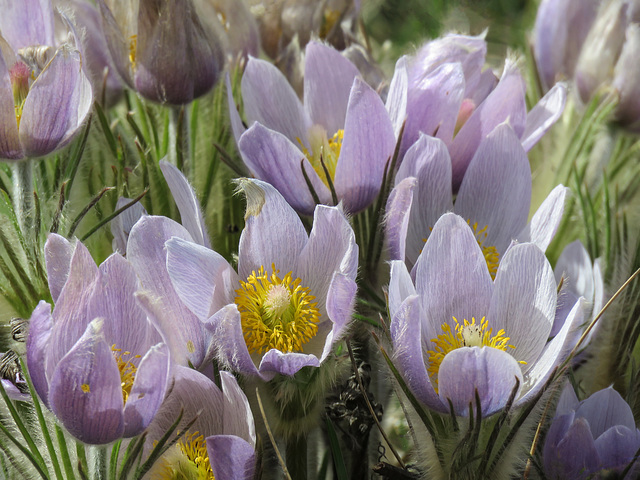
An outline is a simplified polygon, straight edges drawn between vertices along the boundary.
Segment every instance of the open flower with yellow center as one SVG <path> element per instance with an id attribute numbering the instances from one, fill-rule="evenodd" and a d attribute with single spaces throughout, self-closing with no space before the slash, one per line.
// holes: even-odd
<path id="1" fill-rule="evenodd" d="M 74 244 L 60 236 L 51 234 L 45 246 L 50 291 L 55 304 L 53 311 L 48 303 L 41 301 L 32 314 L 27 342 L 27 364 L 36 392 L 71 434 L 85 443 L 104 444 L 140 434 L 150 423 L 165 397 L 170 380 L 170 355 L 160 330 L 150 321 L 137 301 L 135 293 L 141 286 L 131 264 L 119 254 L 114 254 L 97 267 L 85 246 L 78 241 Z"/>
<path id="2" fill-rule="evenodd" d="M 435 223 L 444 213 L 452 211 L 463 217 L 473 229 L 478 244 L 482 249 L 490 275 L 495 278 L 498 266 L 512 241 L 532 242 L 545 251 L 555 234 L 563 214 L 567 188 L 560 184 L 553 190 L 527 224 L 531 201 L 532 176 L 528 159 L 519 139 L 509 124 L 505 123 L 495 128 L 480 144 L 467 169 L 454 201 L 452 186 L 452 164 L 447 146 L 439 139 L 423 135 L 407 152 L 396 176 L 396 184 L 387 203 L 387 243 L 391 259 L 405 261 L 409 269 L 413 268 Z M 483 312 L 473 313 L 481 317 Z"/>
<path id="3" fill-rule="evenodd" d="M 323 204 L 333 204 L 332 188 L 348 213 L 356 213 L 368 207 L 378 195 L 386 163 L 393 154 L 395 143 L 394 131 L 388 112 L 378 94 L 362 80 L 356 67 L 336 50 L 319 42 L 309 42 L 305 52 L 304 103 L 300 100 L 282 73 L 273 64 L 254 58 L 249 59 L 241 83 L 244 111 L 249 129 L 245 128 L 237 112 L 228 79 L 227 84 L 232 128 L 243 160 L 253 175 L 272 184 L 295 210 L 306 215 L 313 215 L 316 199 Z M 313 188 L 309 188 L 305 175 Z"/>
<path id="4" fill-rule="evenodd" d="M 213 337 L 219 359 L 235 371 L 269 380 L 276 374 L 292 375 L 305 366 L 319 366 L 331 352 L 332 345 L 343 333 L 349 322 L 355 299 L 358 249 L 353 232 L 340 207 L 316 206 L 312 231 L 307 233 L 299 217 L 274 187 L 262 181 L 244 179 L 239 182 L 247 197 L 246 225 L 240 239 L 237 273 L 216 251 L 175 236 L 166 242 L 168 274 L 180 299 L 204 324 Z"/>
<path id="5" fill-rule="evenodd" d="M 485 258 L 473 231 L 465 219 L 450 212 L 438 220 L 414 267 L 413 278 L 402 260 L 392 261 L 389 291 L 389 304 L 395 364 L 418 399 L 430 408 L 443 413 L 449 412 L 451 405 L 456 415 L 467 415 L 470 404 L 475 405 L 476 390 L 480 399 L 483 415 L 491 415 L 504 407 L 512 391 L 516 389 L 515 406 L 525 403 L 537 393 L 557 365 L 565 359 L 576 338 L 572 333 L 583 321 L 583 298 L 576 303 L 559 332 L 549 342 L 549 337 L 556 313 L 557 289 L 552 269 L 540 248 L 531 243 L 516 244 L 506 252 L 500 263 L 494 281 L 487 268 Z"/>

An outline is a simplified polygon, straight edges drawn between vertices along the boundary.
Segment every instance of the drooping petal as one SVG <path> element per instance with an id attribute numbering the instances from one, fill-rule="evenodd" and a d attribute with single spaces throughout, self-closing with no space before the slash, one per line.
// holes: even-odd
<path id="1" fill-rule="evenodd" d="M 331 194 L 302 152 L 282 134 L 268 129 L 256 123 L 241 136 L 238 146 L 244 161 L 255 177 L 267 181 L 275 187 L 295 210 L 306 215 L 311 215 L 316 205 L 303 176 L 301 162 L 304 166 L 305 172 L 318 196 L 321 203 L 331 203 Z"/>
<path id="2" fill-rule="evenodd" d="M 397 138 L 407 115 L 407 96 L 408 82 L 407 57 L 403 55 L 396 63 L 394 74 L 390 83 L 385 107 L 387 110 L 394 129 L 394 135 Z"/>
<path id="3" fill-rule="evenodd" d="M 522 387 L 522 375 L 520 367 L 515 359 L 507 353 L 495 348 L 487 347 L 462 347 L 454 350 L 447 354 L 442 361 L 438 373 L 438 394 L 442 402 L 446 404 L 449 399 L 456 414 L 465 416 L 469 414 L 470 404 L 475 412 L 476 407 L 475 394 L 479 396 L 483 416 L 488 416 L 505 407 L 511 393 L 518 382 L 518 392 Z"/>
<path id="4" fill-rule="evenodd" d="M 23 158 L 24 154 L 19 139 L 17 122 L 10 75 L 11 64 L 8 64 L 8 59 L 4 59 L 3 50 L 9 48 L 4 39 L 0 35 L 0 158 L 16 160 Z M 7 18 L 6 14 L 3 14 L 2 18 Z"/>
<path id="5" fill-rule="evenodd" d="M 569 188 L 558 184 L 546 198 L 533 216 L 530 223 L 518 234 L 517 239 L 522 242 L 531 242 L 537 245 L 541 250 L 545 251 L 555 235 L 563 215 L 566 198 L 569 193 Z"/>
<path id="6" fill-rule="evenodd" d="M 57 302 L 60 293 L 68 277 L 72 255 L 76 246 L 60 235 L 52 233 L 47 237 L 47 241 L 44 248 L 46 269 L 49 288 L 53 301 Z"/>
<path id="7" fill-rule="evenodd" d="M 357 68 L 348 60 L 333 48 L 318 42 L 312 41 L 307 45 L 305 56 L 304 103 L 313 124 L 320 124 L 325 128 L 328 134 L 332 135 L 344 126 L 348 103 L 354 79 L 360 75 Z"/>
<path id="8" fill-rule="evenodd" d="M 132 228 L 135 224 L 143 215 L 147 215 L 146 210 L 139 201 L 112 220 L 111 225 L 111 232 L 114 238 L 112 243 L 113 251 L 125 255 L 129 236 Z M 132 199 L 121 197 L 117 201 L 115 209 L 118 210 L 132 201 Z"/>
<path id="9" fill-rule="evenodd" d="M 54 24 L 53 9 L 50 1 L 44 0 L 26 0 L 19 2 L 8 0 L 0 0 L 0 9 L 2 13 L 0 20 L 0 30 L 5 39 L 9 42 L 15 51 L 27 47 L 54 45 Z"/>
<path id="10" fill-rule="evenodd" d="M 558 83 L 541 99 L 527 115 L 524 132 L 522 134 L 521 139 L 523 148 L 528 152 L 542 137 L 560 117 L 565 107 L 567 95 L 567 88 L 565 84 Z"/>
<path id="11" fill-rule="evenodd" d="M 160 167 L 170 189 L 180 213 L 181 223 L 190 234 L 195 242 L 200 245 L 210 248 L 210 242 L 199 201 L 192 187 L 184 175 L 178 168 L 163 160 L 159 162 Z"/>
<path id="12" fill-rule="evenodd" d="M 150 349 L 143 358 L 138 367 L 133 385 L 124 409 L 124 422 L 125 426 L 123 436 L 128 438 L 139 434 L 150 424 L 164 399 L 170 378 L 171 365 L 169 352 L 169 348 L 164 344 L 158 344 Z"/>
<path id="13" fill-rule="evenodd" d="M 250 480 L 254 478 L 256 456 L 254 447 L 246 441 L 236 436 L 228 435 L 217 435 L 206 438 L 207 450 L 215 478 L 222 478 L 230 480 Z"/>
<path id="14" fill-rule="evenodd" d="M 392 260 L 404 260 L 406 250 L 407 234 L 409 227 L 409 221 L 413 200 L 413 193 L 418 181 L 414 176 L 405 178 L 396 185 L 389 195 L 385 211 L 385 240 L 389 257 Z"/>
<path id="15" fill-rule="evenodd" d="M 244 191 L 247 201 L 247 208 L 245 216 L 245 227 L 240 237 L 239 250 L 238 271 L 240 278 L 245 279 L 254 271 L 258 271 L 261 266 L 270 271 L 272 264 L 284 275 L 291 271 L 297 272 L 297 260 L 308 239 L 306 231 L 299 217 L 278 191 L 270 184 L 257 180 L 244 179 L 239 181 L 239 186 Z"/>
<path id="16" fill-rule="evenodd" d="M 45 404 L 49 406 L 48 396 L 49 386 L 45 369 L 46 350 L 53 326 L 53 320 L 51 316 L 51 306 L 44 301 L 40 301 L 38 305 L 31 315 L 29 326 L 29 333 L 26 344 L 26 357 L 27 367 L 36 392 Z"/>
<path id="17" fill-rule="evenodd" d="M 276 349 L 272 349 L 267 352 L 263 356 L 259 366 L 259 370 L 262 376 L 279 374 L 287 376 L 291 376 L 295 374 L 301 369 L 308 366 L 315 367 L 320 367 L 320 361 L 318 357 L 312 354 L 296 353 L 284 353 Z"/>
<path id="18" fill-rule="evenodd" d="M 307 132 L 311 125 L 311 120 L 295 92 L 282 73 L 272 63 L 251 57 L 248 62 L 241 81 L 244 110 L 248 124 L 259 123 L 267 128 L 281 133 L 285 136 L 295 145 L 303 144 L 307 148 Z"/>
<path id="19" fill-rule="evenodd" d="M 96 319 L 89 324 L 85 333 L 57 365 L 51 378 L 49 398 L 51 409 L 69 432 L 83 442 L 91 444 L 105 444 L 122 437 L 124 431 L 123 402 L 120 374 L 110 347 L 106 343 L 101 331 L 102 319 Z"/>
<path id="20" fill-rule="evenodd" d="M 525 227 L 530 206 L 532 183 L 529 161 L 513 129 L 506 123 L 495 128 L 479 145 L 462 181 L 455 205 L 455 212 L 473 224 L 477 222 L 479 230 L 487 226 L 487 235 L 484 245 L 495 246 L 499 254 L 503 254 L 515 236 Z"/>
<path id="21" fill-rule="evenodd" d="M 344 127 L 344 136 L 335 173 L 334 185 L 338 197 L 342 202 L 346 211 L 350 213 L 357 213 L 371 204 L 380 190 L 385 167 L 393 154 L 395 143 L 395 137 L 390 119 L 379 95 L 360 78 L 355 78 L 349 98 Z"/>

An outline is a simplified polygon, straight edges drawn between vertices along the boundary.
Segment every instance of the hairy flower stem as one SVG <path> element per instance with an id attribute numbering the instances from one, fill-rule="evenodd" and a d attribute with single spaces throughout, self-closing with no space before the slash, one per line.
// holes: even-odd
<path id="1" fill-rule="evenodd" d="M 307 480 L 307 438 L 305 434 L 287 439 L 286 444 L 286 465 L 292 479 Z"/>
<path id="2" fill-rule="evenodd" d="M 168 158 L 169 162 L 178 167 L 187 177 L 191 179 L 190 150 L 190 140 L 189 124 L 187 106 L 170 106 L 169 136 L 169 145 Z"/>
<path id="3" fill-rule="evenodd" d="M 33 169 L 33 159 L 27 159 L 14 163 L 13 178 L 13 205 L 15 214 L 21 231 L 28 243 L 35 241 L 34 235 L 34 200 Z"/>
<path id="4" fill-rule="evenodd" d="M 95 469 L 93 478 L 96 480 L 107 480 L 107 448 L 103 446 L 95 446 L 93 448 Z"/>

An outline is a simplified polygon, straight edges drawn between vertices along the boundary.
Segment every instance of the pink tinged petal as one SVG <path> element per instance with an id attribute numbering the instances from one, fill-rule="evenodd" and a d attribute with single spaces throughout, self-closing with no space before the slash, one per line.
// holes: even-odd
<path id="1" fill-rule="evenodd" d="M 247 201 L 247 208 L 245 216 L 245 227 L 241 235 L 239 246 L 238 272 L 241 278 L 245 279 L 254 271 L 258 271 L 261 266 L 270 273 L 272 264 L 284 275 L 291 271 L 296 272 L 298 257 L 309 239 L 306 231 L 299 217 L 278 191 L 270 184 L 257 180 L 244 179 L 239 181 L 239 187 L 244 191 Z"/>
<path id="2" fill-rule="evenodd" d="M 420 298 L 416 295 L 412 295 L 405 300 L 392 317 L 390 328 L 394 351 L 393 358 L 394 364 L 400 372 L 403 378 L 417 399 L 429 407 L 440 412 L 445 413 L 448 409 L 440 400 L 434 389 L 426 368 L 423 356 L 423 337 L 421 319 L 425 317 L 420 305 Z"/>
<path id="3" fill-rule="evenodd" d="M 429 237 L 431 230 L 441 215 L 453 209 L 451 182 L 451 162 L 446 145 L 441 140 L 421 134 L 419 139 L 407 152 L 395 178 L 402 178 L 408 176 L 413 176 L 417 178 L 417 185 L 414 191 L 412 206 L 409 219 L 405 250 L 407 265 L 412 268 L 425 245 L 425 241 Z"/>
<path id="4" fill-rule="evenodd" d="M 128 240 L 131 230 L 135 224 L 142 216 L 147 215 L 147 212 L 140 202 L 137 202 L 112 220 L 111 225 L 111 232 L 113 236 L 112 246 L 114 251 L 122 255 L 126 255 L 126 249 Z M 132 199 L 121 197 L 117 201 L 115 210 L 120 209 L 132 201 Z"/>
<path id="5" fill-rule="evenodd" d="M 45 263 L 47 271 L 48 284 L 53 301 L 57 302 L 60 293 L 68 277 L 71 261 L 75 246 L 65 238 L 57 234 L 50 234 L 47 239 L 44 249 L 45 257 Z"/>
<path id="6" fill-rule="evenodd" d="M 313 124 L 321 124 L 326 130 L 328 135 L 332 135 L 344 127 L 347 108 L 354 79 L 360 75 L 357 68 L 337 51 L 333 48 L 317 42 L 313 41 L 306 46 L 304 88 L 304 103 Z"/>
<path id="7" fill-rule="evenodd" d="M 166 243 L 167 255 L 167 269 L 174 288 L 181 300 L 200 320 L 204 321 L 225 305 L 233 301 L 234 297 L 234 290 L 240 287 L 238 276 L 225 259 L 215 251 L 179 238 L 172 238 Z"/>
<path id="8" fill-rule="evenodd" d="M 584 417 L 589 423 L 590 430 L 594 438 L 598 438 L 600 436 L 612 426 L 620 425 L 635 430 L 635 421 L 631 408 L 618 392 L 610 387 L 595 393 L 580 404 L 575 413 L 576 418 Z"/>
<path id="9" fill-rule="evenodd" d="M 420 132 L 432 136 L 436 136 L 449 144 L 452 139 L 465 89 L 465 79 L 462 67 L 459 63 L 444 63 L 409 89 L 408 110 L 408 118 L 402 142 L 402 152 L 406 151 L 419 137 Z"/>
<path id="10" fill-rule="evenodd" d="M 557 476 L 550 478 L 573 479 L 587 480 L 591 474 L 599 469 L 600 459 L 597 451 L 595 447 L 594 440 L 589 429 L 589 424 L 585 419 L 577 418 L 568 429 L 564 437 L 558 444 L 555 451 L 555 457 L 547 461 L 545 458 L 545 464 L 550 463 L 553 468 L 552 472 Z"/>
<path id="11" fill-rule="evenodd" d="M 301 369 L 305 367 L 320 367 L 320 361 L 317 356 L 312 354 L 296 353 L 284 353 L 275 349 L 271 349 L 263 355 L 259 368 L 260 373 L 263 378 L 269 375 L 282 374 L 280 375 L 291 376 L 295 374 Z"/>
<path id="12" fill-rule="evenodd" d="M 474 107 L 481 104 L 495 88 L 499 81 L 491 69 L 486 69 L 479 77 L 478 83 L 470 92 L 468 87 L 465 93 L 465 99 L 472 101 L 471 105 Z"/>
<path id="13" fill-rule="evenodd" d="M 508 124 L 502 124 L 489 134 L 480 144 L 466 172 L 455 203 L 455 212 L 473 224 L 477 222 L 479 230 L 487 226 L 485 246 L 495 246 L 499 253 L 503 254 L 515 236 L 525 227 L 530 207 L 532 181 L 528 159 L 515 133 Z"/>
<path id="14" fill-rule="evenodd" d="M 244 337 L 241 322 L 241 316 L 235 304 L 231 304 L 224 307 L 217 312 L 205 323 L 205 327 L 215 338 L 224 339 L 224 342 L 217 342 L 217 349 L 216 353 L 219 360 L 225 365 L 229 367 L 232 371 L 251 376 L 259 376 L 266 381 L 270 380 L 276 373 L 264 374 L 258 371 L 248 350 Z"/>
<path id="15" fill-rule="evenodd" d="M 436 328 L 445 323 L 454 326 L 453 316 L 461 322 L 465 319 L 469 320 L 473 317 L 480 319 L 488 313 L 493 289 L 493 284 L 485 259 L 471 230 L 465 220 L 455 214 L 447 213 L 438 220 L 415 266 L 416 288 L 422 299 L 422 307 L 436 323 Z"/>
<path id="16" fill-rule="evenodd" d="M 282 133 L 296 146 L 301 142 L 307 147 L 307 132 L 312 122 L 295 92 L 282 73 L 271 63 L 251 57 L 248 62 L 241 82 L 244 110 L 248 124 L 259 123 L 269 129 Z"/>
<path id="17" fill-rule="evenodd" d="M 0 68 L 0 158 L 6 159 L 17 160 L 24 157 L 24 153 L 20 144 L 12 87 L 10 75 L 10 70 L 14 64 L 2 54 L 5 48 L 9 48 L 4 39 L 0 35 Z M 2 18 L 7 18 L 7 15 L 3 13 Z M 13 63 L 16 63 L 14 58 Z"/>
<path id="18" fill-rule="evenodd" d="M 10 0 L 1 0 L 0 7 L 1 14 L 0 19 L 0 30 L 2 34 L 16 51 L 25 47 L 38 46 L 49 46 L 54 45 L 54 19 L 51 1 L 45 0 L 24 0 L 17 2 Z"/>
<path id="19" fill-rule="evenodd" d="M 214 435 L 206 438 L 207 451 L 215 478 L 221 478 L 231 480 L 251 480 L 254 478 L 256 458 L 255 457 L 255 447 L 241 438 L 230 435 Z"/>
<path id="20" fill-rule="evenodd" d="M 123 436 L 128 438 L 139 434 L 150 424 L 164 399 L 170 378 L 169 376 L 171 368 L 169 349 L 165 344 L 158 344 L 150 349 L 143 358 L 138 367 L 133 385 L 124 409 L 125 430 Z"/>
<path id="21" fill-rule="evenodd" d="M 338 198 L 342 201 L 346 211 L 350 213 L 357 213 L 370 205 L 379 192 L 385 167 L 393 154 L 396 141 L 392 125 L 386 110 L 378 94 L 360 78 L 356 78 L 353 82 L 344 125 L 344 136 L 336 169 L 334 183 Z"/>
<path id="22" fill-rule="evenodd" d="M 57 365 L 51 379 L 49 399 L 52 410 L 68 431 L 75 437 L 88 444 L 105 444 L 122 437 L 124 431 L 123 402 L 120 373 L 110 347 L 105 341 L 101 328 L 103 320 L 97 319 L 89 324 L 85 333 Z"/>
<path id="23" fill-rule="evenodd" d="M 36 392 L 45 404 L 49 406 L 48 396 L 49 388 L 49 384 L 45 369 L 46 352 L 51 333 L 53 326 L 53 320 L 51 316 L 51 305 L 41 300 L 32 314 L 29 323 L 29 332 L 26 344 L 26 357 L 27 367 Z"/>
<path id="24" fill-rule="evenodd" d="M 516 401 L 516 405 L 523 405 L 535 396 L 541 389 L 550 377 L 556 367 L 562 363 L 568 356 L 571 350 L 575 345 L 577 341 L 578 329 L 584 322 L 584 299 L 580 299 L 574 306 L 567 318 L 562 328 L 558 333 L 546 346 L 538 359 L 532 364 L 525 366 L 526 370 L 525 375 L 525 382 L 523 386 L 524 395 Z"/>
<path id="25" fill-rule="evenodd" d="M 81 59 L 78 51 L 67 45 L 62 45 L 53 58 L 32 84 L 24 105 L 19 132 L 20 139 L 26 155 L 32 157 L 43 156 L 63 146 L 77 131 L 88 114 L 92 100 L 91 86 L 81 67 Z"/>
<path id="26" fill-rule="evenodd" d="M 407 62 L 407 57 L 403 55 L 396 63 L 394 74 L 391 81 L 385 105 L 394 130 L 394 134 L 397 139 L 401 128 L 406 118 L 407 112 L 408 79 Z"/>
<path id="27" fill-rule="evenodd" d="M 521 137 L 523 148 L 528 152 L 556 122 L 562 114 L 565 107 L 567 96 L 567 85 L 558 83 L 541 99 L 527 115 L 525 127 Z"/>
<path id="28" fill-rule="evenodd" d="M 521 231 L 517 238 L 521 242 L 531 242 L 537 245 L 541 250 L 545 251 L 552 240 L 562 219 L 567 196 L 571 192 L 569 188 L 562 185 L 557 185 L 544 201 L 533 216 L 530 223 Z"/>
<path id="29" fill-rule="evenodd" d="M 401 180 L 391 192 L 387 201 L 385 212 L 385 239 L 388 253 L 390 260 L 404 260 L 407 240 L 407 234 L 409 226 L 409 220 L 414 194 L 414 190 L 417 184 L 417 179 L 414 177 L 408 177 Z"/>
<path id="30" fill-rule="evenodd" d="M 525 88 L 524 80 L 513 63 L 507 61 L 503 74 L 497 86 L 485 100 L 473 113 L 457 134 L 450 148 L 453 170 L 453 182 L 454 190 L 458 189 L 466 170 L 478 147 L 485 137 L 500 124 L 507 121 L 514 131 L 517 137 L 520 138 L 525 128 L 526 115 Z"/>
<path id="31" fill-rule="evenodd" d="M 204 246 L 210 248 L 210 243 L 199 201 L 192 187 L 182 172 L 176 167 L 165 161 L 159 161 L 160 167 L 170 189 L 180 213 L 181 223 L 190 234 L 196 243 Z"/>
<path id="32" fill-rule="evenodd" d="M 442 402 L 447 404 L 450 399 L 454 412 L 458 415 L 469 416 L 469 406 L 476 410 L 476 403 L 475 396 L 477 391 L 480 401 L 483 418 L 489 416 L 504 408 L 517 382 L 519 392 L 522 387 L 522 375 L 520 367 L 516 360 L 509 354 L 499 349 L 488 347 L 462 347 L 449 352 L 443 359 L 438 372 L 438 393 Z"/>
<path id="33" fill-rule="evenodd" d="M 323 362 L 331 352 L 335 342 L 342 338 L 350 322 L 354 307 L 357 289 L 357 285 L 354 278 L 336 272 L 333 276 L 327 296 L 326 305 L 326 310 L 330 319 L 333 324 L 331 330 L 326 338 L 320 361 Z"/>
<path id="34" fill-rule="evenodd" d="M 626 468 L 629 463 L 633 461 L 636 453 L 640 447 L 640 432 L 634 426 L 630 428 L 626 426 L 616 425 L 605 432 L 595 440 L 595 446 L 601 460 L 599 467 L 603 469 L 615 469 L 621 472 Z M 634 465 L 629 472 L 624 478 L 638 478 L 638 465 L 636 459 Z"/>
<path id="35" fill-rule="evenodd" d="M 506 336 L 510 338 L 509 343 L 516 348 L 508 350 L 517 360 L 526 362 L 525 369 L 529 369 L 538 358 L 545 345 L 555 317 L 557 294 L 553 272 L 543 252 L 533 244 L 520 244 L 512 247 L 502 259 L 495 278 L 494 293 L 487 319 L 490 327 L 496 332 L 504 328 Z"/>
<path id="36" fill-rule="evenodd" d="M 224 410 L 223 421 L 223 432 L 228 435 L 233 435 L 242 438 L 252 446 L 255 446 L 256 438 L 254 420 L 247 397 L 232 374 L 225 371 L 220 371 L 220 378 L 223 394 L 223 405 Z"/>
<path id="37" fill-rule="evenodd" d="M 238 111 L 233 94 L 233 90 L 228 71 L 225 75 L 225 83 L 227 95 L 227 103 L 229 111 L 230 120 L 232 131 L 237 145 L 238 144 L 241 136 L 246 130 Z"/>
<path id="38" fill-rule="evenodd" d="M 280 133 L 270 130 L 256 123 L 243 134 L 239 141 L 238 146 L 244 162 L 255 177 L 266 181 L 275 186 L 296 211 L 306 215 L 312 215 L 315 204 L 302 172 L 301 162 L 303 162 L 305 171 L 321 203 L 331 203 L 331 194 L 300 149 Z"/>
<path id="39" fill-rule="evenodd" d="M 389 287 L 388 286 L 389 304 L 389 311 L 392 318 L 396 313 L 406 298 L 413 295 L 417 295 L 413 282 L 405 264 L 403 260 L 391 260 Z"/>

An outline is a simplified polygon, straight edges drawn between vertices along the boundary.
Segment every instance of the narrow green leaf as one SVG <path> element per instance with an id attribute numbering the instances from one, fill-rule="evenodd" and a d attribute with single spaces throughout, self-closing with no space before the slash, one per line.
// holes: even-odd
<path id="1" fill-rule="evenodd" d="M 331 420 L 327 415 L 325 418 L 326 422 L 327 432 L 329 439 L 329 445 L 337 477 L 337 480 L 348 480 L 349 478 L 341 448 L 335 429 Z"/>

